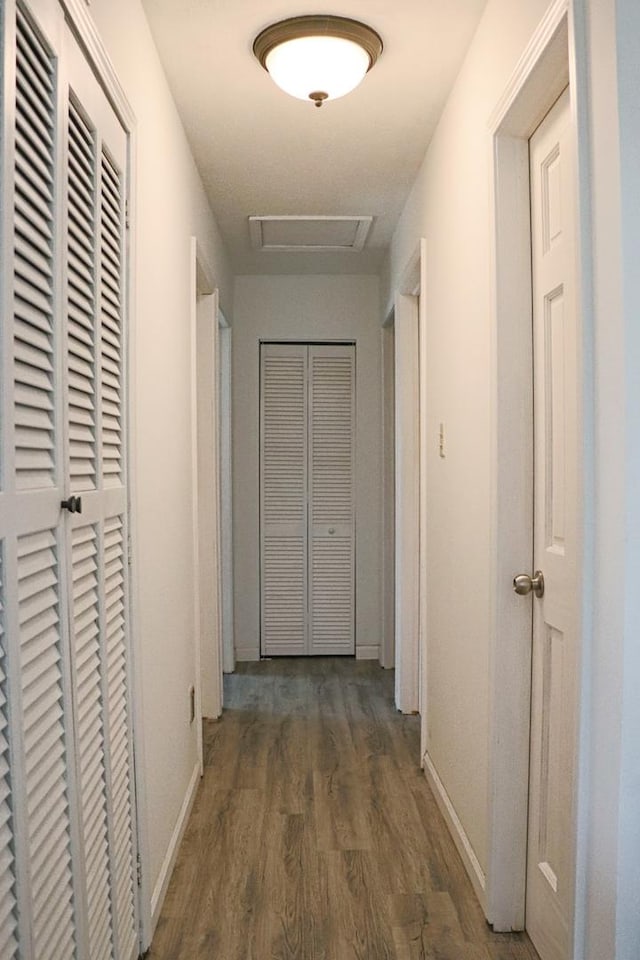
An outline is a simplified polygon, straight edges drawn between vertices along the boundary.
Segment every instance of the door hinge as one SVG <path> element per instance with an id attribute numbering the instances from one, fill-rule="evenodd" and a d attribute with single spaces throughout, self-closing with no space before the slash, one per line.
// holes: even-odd
<path id="1" fill-rule="evenodd" d="M 131 535 L 129 533 L 127 536 L 127 561 L 129 568 L 132 564 L 132 560 L 133 552 Z"/>
<path id="2" fill-rule="evenodd" d="M 130 230 L 130 207 L 129 200 L 128 197 L 125 201 L 125 226 L 126 230 Z"/>
<path id="3" fill-rule="evenodd" d="M 136 858 L 136 871 L 137 883 L 138 887 L 142 887 L 142 867 L 141 858 L 139 853 L 137 853 Z"/>

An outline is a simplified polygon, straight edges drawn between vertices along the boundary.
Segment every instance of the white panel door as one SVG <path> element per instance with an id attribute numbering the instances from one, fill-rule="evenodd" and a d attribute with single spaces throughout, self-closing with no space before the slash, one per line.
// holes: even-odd
<path id="1" fill-rule="evenodd" d="M 579 501 L 577 479 L 577 350 L 574 251 L 574 178 L 569 134 L 570 106 L 567 89 L 530 140 L 533 264 L 535 463 L 534 569 L 543 571 L 545 586 L 543 597 L 534 599 L 530 804 L 526 912 L 526 927 L 543 960 L 568 960 L 571 951 L 574 886 L 574 783 L 576 728 L 578 591 L 577 586 L 577 514 Z"/>
<path id="2" fill-rule="evenodd" d="M 309 347 L 309 606 L 309 654 L 352 654 L 354 650 L 354 492 L 355 359 L 353 347 L 330 345 L 314 345 Z"/>
<path id="3" fill-rule="evenodd" d="M 2 247 L 2 464 L 0 499 L 0 956 L 5 960 L 133 960 L 138 948 L 136 856 L 128 642 L 126 631 L 126 566 L 124 257 L 127 138 L 56 4 L 34 0 L 28 5 L 7 0 L 3 7 L 3 45 L 10 68 L 3 74 Z"/>
<path id="4" fill-rule="evenodd" d="M 263 655 L 354 654 L 354 510 L 355 350 L 351 345 L 264 344 L 261 349 L 261 648 Z"/>

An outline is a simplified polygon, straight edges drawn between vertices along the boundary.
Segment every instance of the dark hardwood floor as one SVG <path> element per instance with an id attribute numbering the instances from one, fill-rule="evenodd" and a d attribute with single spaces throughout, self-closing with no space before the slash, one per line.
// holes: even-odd
<path id="1" fill-rule="evenodd" d="M 205 770 L 149 956 L 155 960 L 535 960 L 537 955 L 525 934 L 494 934 L 486 923 L 458 855 L 419 766 L 419 718 L 399 715 L 393 707 L 393 675 L 372 662 L 334 658 L 299 658 L 238 665 L 237 673 L 225 678 L 225 709 L 222 720 L 205 724 Z"/>

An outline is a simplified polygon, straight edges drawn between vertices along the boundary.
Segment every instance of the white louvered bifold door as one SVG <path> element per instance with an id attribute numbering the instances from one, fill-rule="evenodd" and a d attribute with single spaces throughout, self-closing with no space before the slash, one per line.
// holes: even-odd
<path id="1" fill-rule="evenodd" d="M 4 1 L 3 20 L 2 237 L 2 462 L 0 500 L 0 958 L 6 960 L 132 960 L 138 953 L 135 823 L 126 623 L 126 490 L 124 484 L 124 276 L 126 137 L 54 0 Z M 60 501 L 80 497 L 82 513 L 63 510 Z"/>
<path id="2" fill-rule="evenodd" d="M 263 655 L 354 654 L 354 510 L 353 479 L 355 368 L 355 349 L 350 345 L 263 344 L 261 348 L 261 650 Z"/>
<path id="3" fill-rule="evenodd" d="M 70 624 L 81 836 L 84 864 L 88 948 L 90 960 L 127 959 L 137 955 L 136 870 L 132 749 L 126 622 L 126 490 L 124 480 L 124 315 L 125 185 L 127 137 L 78 47 L 68 32 L 65 53 L 68 87 L 66 107 L 67 136 L 64 304 L 66 315 L 65 367 L 66 475 L 69 479 L 68 493 L 82 498 L 82 513 L 67 514 Z"/>
<path id="4" fill-rule="evenodd" d="M 62 334 L 59 270 L 61 233 L 59 220 L 61 139 L 58 124 L 60 96 L 55 44 L 60 42 L 62 21 L 48 22 L 46 40 L 22 6 L 5 3 L 3 30 L 5 65 L 3 92 L 2 220 L 2 486 L 0 512 L 5 690 L 9 764 L 2 781 L 11 788 L 5 797 L 4 826 L 8 882 L 0 920 L 0 942 L 12 944 L 1 957 L 46 960 L 79 958 L 78 914 L 79 864 L 69 653 L 66 617 L 64 547 L 60 503 L 63 494 L 61 366 Z"/>
<path id="5" fill-rule="evenodd" d="M 309 346 L 309 477 L 309 652 L 313 654 L 354 654 L 354 498 L 355 352 L 353 346 Z"/>
<path id="6" fill-rule="evenodd" d="M 261 621 L 262 651 L 263 655 L 298 655 L 306 652 L 307 646 L 307 354 L 305 345 L 270 345 L 261 347 Z"/>

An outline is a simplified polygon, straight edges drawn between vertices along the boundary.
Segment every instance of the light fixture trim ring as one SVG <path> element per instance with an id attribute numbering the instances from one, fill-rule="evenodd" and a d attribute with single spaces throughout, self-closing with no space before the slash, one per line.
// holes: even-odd
<path id="1" fill-rule="evenodd" d="M 254 54 L 263 67 L 268 72 L 266 62 L 269 53 L 278 46 L 290 40 L 316 36 L 336 37 L 354 42 L 363 48 L 369 57 L 369 71 L 376 62 L 383 50 L 383 41 L 374 29 L 359 21 L 332 15 L 308 15 L 289 18 L 270 25 L 258 34 L 253 45 Z"/>

